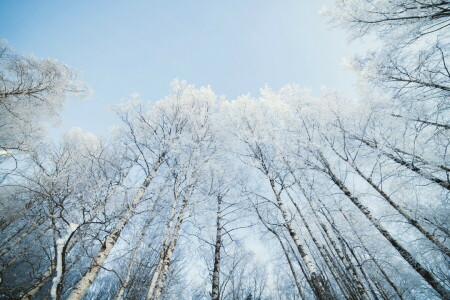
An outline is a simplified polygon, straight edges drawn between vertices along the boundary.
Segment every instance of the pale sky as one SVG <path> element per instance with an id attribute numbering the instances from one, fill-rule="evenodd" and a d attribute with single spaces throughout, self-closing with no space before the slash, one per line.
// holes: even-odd
<path id="1" fill-rule="evenodd" d="M 167 1 L 131 0 L 127 1 L 97 0 L 58 1 L 2 0 L 0 4 L 0 37 L 6 39 L 15 50 L 21 53 L 32 53 L 39 57 L 55 58 L 82 72 L 84 81 L 95 91 L 88 101 L 75 100 L 67 103 L 62 114 L 62 123 L 52 134 L 59 134 L 73 127 L 96 133 L 106 132 L 111 125 L 118 123 L 109 107 L 127 98 L 133 93 L 139 93 L 143 100 L 157 100 L 168 93 L 170 81 L 177 77 L 197 86 L 210 85 L 216 93 L 230 99 L 246 93 L 257 95 L 259 89 L 265 84 L 277 89 L 288 83 L 297 83 L 317 93 L 322 85 L 330 88 L 343 90 L 348 94 L 354 94 L 354 73 L 341 67 L 342 58 L 365 53 L 361 42 L 348 42 L 346 33 L 329 25 L 327 19 L 317 13 L 323 5 L 331 6 L 333 2 L 326 0 L 310 1 L 302 0 L 239 0 L 215 1 L 211 0 Z"/>

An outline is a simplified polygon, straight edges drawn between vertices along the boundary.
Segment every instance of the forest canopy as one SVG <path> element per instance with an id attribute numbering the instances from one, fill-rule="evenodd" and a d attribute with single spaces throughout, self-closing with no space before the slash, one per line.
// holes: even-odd
<path id="1" fill-rule="evenodd" d="M 106 137 L 74 129 L 55 141 L 47 137 L 47 126 L 59 118 L 66 99 L 89 95 L 88 83 L 82 81 L 79 73 L 57 60 L 20 54 L 3 40 L 0 45 L 0 299 L 144 299 L 148 300 L 169 299 L 256 300 L 277 299 L 450 299 L 450 165 L 449 161 L 450 131 L 450 2 L 439 0 L 336 0 L 334 6 L 320 10 L 332 25 L 346 29 L 351 40 L 375 36 L 378 46 L 369 52 L 345 61 L 358 76 L 358 96 L 352 97 L 324 88 L 317 95 L 297 84 L 288 84 L 276 91 L 265 85 L 256 97 L 248 94 L 232 99 L 217 96 L 211 87 L 198 87 L 179 79 L 172 80 L 168 95 L 157 101 L 144 101 L 137 95 L 112 107 L 118 122 Z"/>

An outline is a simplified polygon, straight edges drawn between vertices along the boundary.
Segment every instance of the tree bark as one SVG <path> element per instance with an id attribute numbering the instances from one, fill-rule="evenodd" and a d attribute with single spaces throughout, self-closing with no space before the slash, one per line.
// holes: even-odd
<path id="1" fill-rule="evenodd" d="M 126 276 L 124 281 L 123 284 L 121 284 L 119 289 L 114 299 L 117 300 L 125 300 L 124 295 L 130 283 L 132 273 L 136 258 L 139 249 L 145 235 L 147 231 L 151 224 L 151 220 L 148 220 L 145 225 L 144 225 L 138 238 L 138 241 L 133 250 L 130 258 L 130 262 L 128 266 Z"/>
<path id="2" fill-rule="evenodd" d="M 220 269 L 221 249 L 222 245 L 221 218 L 221 210 L 222 198 L 219 194 L 217 197 L 217 206 L 216 229 L 216 241 L 214 251 L 214 261 L 212 281 L 211 300 L 220 300 Z"/>
<path id="3" fill-rule="evenodd" d="M 162 153 L 145 179 L 143 183 L 137 192 L 129 208 L 124 213 L 116 225 L 114 229 L 108 236 L 105 242 L 88 270 L 76 285 L 67 299 L 70 300 L 81 300 L 98 274 L 101 268 L 118 239 L 123 229 L 134 214 L 135 208 L 141 201 L 146 190 L 154 178 L 158 169 L 164 160 L 165 153 Z"/>
<path id="4" fill-rule="evenodd" d="M 366 217 L 375 227 L 388 241 L 414 270 L 440 295 L 445 299 L 450 299 L 450 292 L 444 288 L 444 286 L 428 271 L 413 257 L 411 253 L 404 248 L 397 240 L 392 237 L 389 233 L 371 213 L 368 208 L 363 205 L 358 198 L 354 196 L 339 178 L 333 172 L 329 163 L 320 152 L 317 152 L 321 161 L 326 169 L 325 171 L 336 185 L 347 197 Z"/>
<path id="5" fill-rule="evenodd" d="M 267 168 L 263 162 L 262 163 L 264 168 L 266 172 L 266 176 L 268 177 L 272 190 L 276 198 L 277 204 L 285 222 L 285 225 L 303 260 L 305 263 L 310 273 L 311 280 L 315 294 L 321 300 L 327 300 L 333 298 L 329 293 L 324 282 L 320 277 L 314 264 L 309 255 L 306 251 L 293 227 L 285 206 L 281 198 L 280 194 L 277 190 L 274 179 L 270 177 Z"/>
<path id="6" fill-rule="evenodd" d="M 363 174 L 361 170 L 354 163 L 350 162 L 349 163 L 356 172 L 368 183 L 389 203 L 391 207 L 392 207 L 410 223 L 413 226 L 418 230 L 431 242 L 443 253 L 448 257 L 450 257 L 450 249 L 438 240 L 434 235 L 429 232 L 416 220 L 412 217 L 398 205 L 382 190 L 369 178 Z"/>
<path id="7" fill-rule="evenodd" d="M 178 197 L 177 193 L 174 189 L 174 197 L 172 202 L 171 211 L 169 216 L 169 220 L 167 224 L 166 230 L 163 241 L 160 251 L 160 254 L 151 279 L 147 294 L 147 299 L 151 299 L 154 295 L 156 286 L 160 277 L 161 272 L 166 252 L 170 242 L 170 236 L 173 226 L 174 221 L 176 214 L 176 209 Z"/>
<path id="8" fill-rule="evenodd" d="M 273 229 L 269 227 L 263 219 L 259 212 L 257 208 L 255 207 L 256 212 L 258 216 L 265 228 L 275 236 L 279 243 L 283 251 L 285 257 L 288 263 L 290 269 L 293 276 L 294 282 L 296 286 L 298 293 L 302 300 L 306 299 L 304 294 L 297 274 L 290 258 L 288 252 L 283 243 L 278 233 Z"/>
<path id="9" fill-rule="evenodd" d="M 382 154 L 400 165 L 404 166 L 411 171 L 425 178 L 430 181 L 435 183 L 448 190 L 450 190 L 450 182 L 444 180 L 434 176 L 416 166 L 412 163 L 404 160 L 389 153 L 381 149 L 376 145 L 362 138 L 352 136 L 356 139 L 360 141 L 369 147 L 378 151 Z"/>
<path id="10" fill-rule="evenodd" d="M 179 237 L 181 226 L 183 222 L 186 209 L 189 202 L 189 196 L 191 195 L 186 195 L 183 200 L 183 202 L 179 213 L 178 214 L 177 221 L 174 230 L 171 243 L 170 243 L 166 253 L 164 259 L 161 270 L 161 274 L 153 296 L 152 298 L 146 298 L 149 300 L 159 300 L 164 288 L 165 284 L 167 278 L 172 257 L 174 251 Z"/>

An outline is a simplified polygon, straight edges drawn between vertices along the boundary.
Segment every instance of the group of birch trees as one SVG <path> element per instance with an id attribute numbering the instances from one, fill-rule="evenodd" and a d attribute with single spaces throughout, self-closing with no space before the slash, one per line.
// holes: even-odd
<path id="1" fill-rule="evenodd" d="M 347 61 L 358 74 L 359 98 L 350 99 L 332 90 L 323 90 L 319 97 L 293 83 L 275 91 L 267 87 L 261 89 L 259 96 L 246 95 L 230 101 L 217 97 L 209 87 L 198 88 L 179 80 L 173 81 L 169 95 L 154 103 L 134 98 L 113 107 L 120 122 L 106 138 L 73 129 L 57 142 L 48 142 L 43 138 L 48 119 L 56 119 L 67 96 L 83 96 L 88 90 L 69 67 L 56 61 L 17 54 L 3 41 L 0 46 L 0 299 L 210 299 L 214 300 L 313 299 L 450 299 L 450 206 L 449 122 L 450 74 L 448 67 L 450 12 L 450 2 L 441 0 L 361 1 L 339 0 L 333 9 L 322 9 L 335 24 L 349 30 L 355 38 L 367 35 L 378 37 L 381 49 Z"/>

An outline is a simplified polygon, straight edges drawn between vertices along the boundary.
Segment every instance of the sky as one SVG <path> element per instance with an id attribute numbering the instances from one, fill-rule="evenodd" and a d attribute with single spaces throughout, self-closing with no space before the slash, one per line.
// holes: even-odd
<path id="1" fill-rule="evenodd" d="M 115 104 L 130 98 L 130 94 L 138 92 L 143 100 L 155 101 L 168 94 L 170 81 L 177 77 L 197 86 L 210 85 L 217 95 L 223 95 L 230 100 L 240 95 L 250 93 L 256 96 L 260 88 L 267 84 L 276 90 L 288 83 L 296 83 L 317 93 L 322 85 L 343 91 L 349 95 L 354 94 L 355 74 L 341 66 L 343 58 L 365 53 L 365 46 L 359 41 L 349 41 L 345 32 L 331 26 L 326 18 L 318 13 L 322 6 L 331 6 L 333 1 L 325 0 L 310 1 L 302 0 L 229 0 L 225 1 L 203 0 L 181 1 L 131 0 L 127 1 L 109 0 L 50 0 L 42 1 L 20 0 L 1 0 L 0 5 L 0 38 L 5 38 L 17 52 L 42 57 L 56 58 L 82 73 L 82 78 L 94 92 L 88 100 L 71 100 L 65 105 L 59 126 L 52 129 L 52 134 L 59 135 L 74 127 L 98 134 L 108 133 L 108 128 L 119 122 L 109 108 Z"/>

